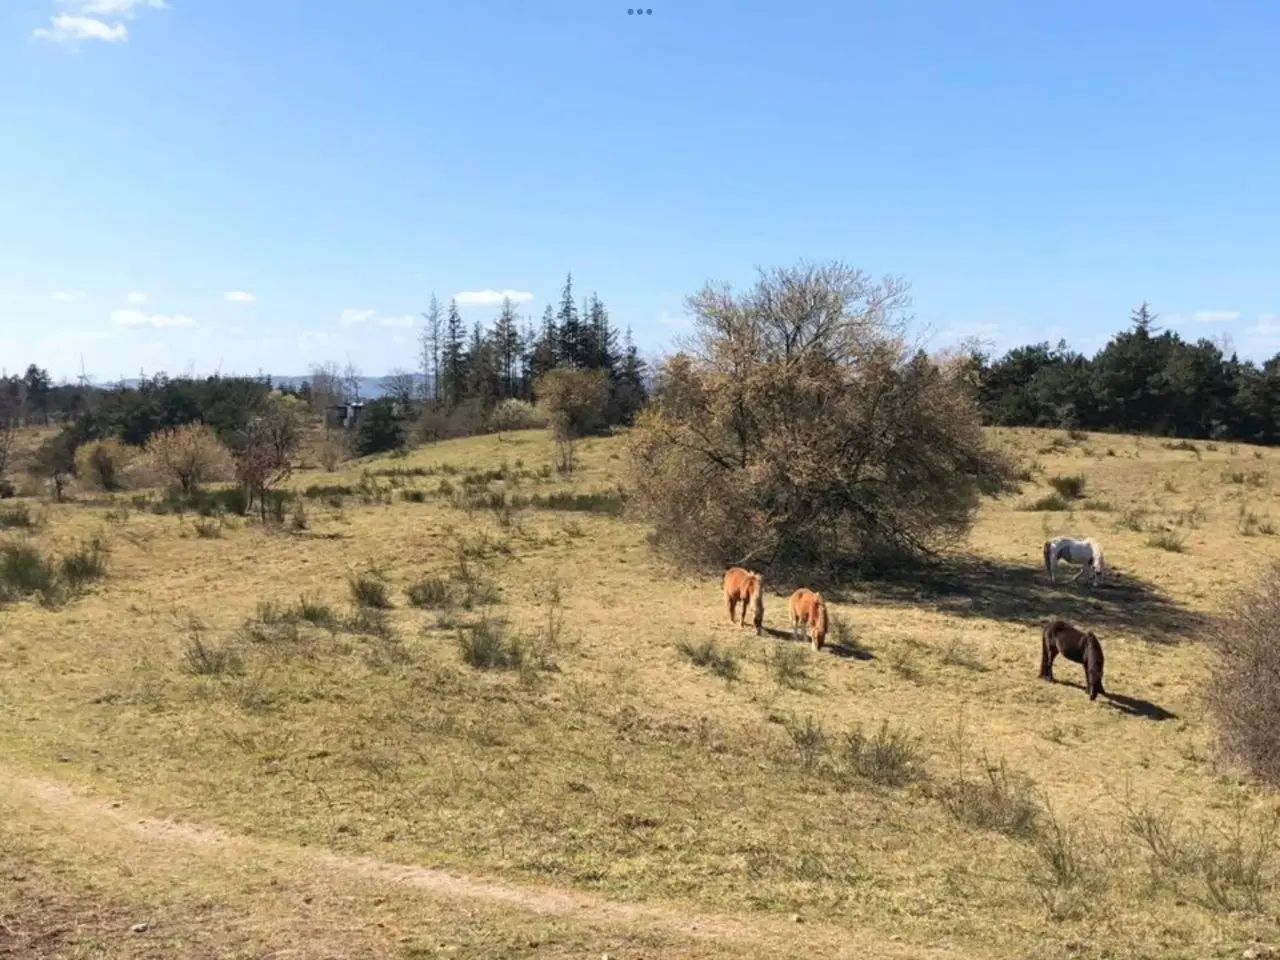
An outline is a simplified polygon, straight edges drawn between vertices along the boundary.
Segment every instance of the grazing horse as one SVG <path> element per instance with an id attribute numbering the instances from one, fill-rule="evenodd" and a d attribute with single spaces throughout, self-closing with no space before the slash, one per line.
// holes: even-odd
<path id="1" fill-rule="evenodd" d="M 1056 584 L 1056 570 L 1059 562 L 1066 562 L 1081 565 L 1081 569 L 1070 582 L 1074 583 L 1086 572 L 1090 572 L 1090 583 L 1094 584 L 1106 573 L 1106 567 L 1101 544 L 1092 538 L 1082 540 L 1063 536 L 1044 542 L 1043 553 L 1045 568 L 1051 582 Z"/>
<path id="2" fill-rule="evenodd" d="M 814 651 L 820 651 L 825 643 L 828 622 L 826 604 L 820 593 L 804 588 L 799 588 L 791 595 L 789 603 L 793 634 L 798 638 L 803 625 L 807 625 L 811 645 Z"/>
<path id="3" fill-rule="evenodd" d="M 1086 688 L 1091 702 L 1100 694 L 1106 695 L 1103 686 L 1104 654 L 1101 646 L 1093 631 L 1083 632 L 1062 619 L 1054 619 L 1044 623 L 1042 630 L 1042 656 L 1040 670 L 1040 678 L 1054 681 L 1052 669 L 1054 659 L 1060 653 L 1065 659 L 1084 665 L 1086 680 Z"/>
<path id="4" fill-rule="evenodd" d="M 748 607 L 751 608 L 753 625 L 758 636 L 762 633 L 763 613 L 763 584 L 761 574 L 738 567 L 731 567 L 726 572 L 723 584 L 723 592 L 731 623 L 736 622 L 735 613 L 738 603 L 742 603 L 741 612 L 740 627 L 745 627 Z"/>

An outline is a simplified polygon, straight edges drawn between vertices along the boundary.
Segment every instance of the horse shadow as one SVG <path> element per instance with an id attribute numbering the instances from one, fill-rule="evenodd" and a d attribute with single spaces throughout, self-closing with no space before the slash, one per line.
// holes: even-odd
<path id="1" fill-rule="evenodd" d="M 866 661 L 875 660 L 875 655 L 863 646 L 827 641 L 822 649 L 839 658 Z M 763 632 L 772 638 L 789 642 L 809 644 L 807 634 L 802 638 L 797 638 L 791 631 L 764 626 Z"/>
<path id="2" fill-rule="evenodd" d="M 1108 691 L 1100 695 L 1111 707 L 1131 716 L 1140 716 L 1158 722 L 1178 718 L 1177 714 L 1152 702 Z M 1071 680 L 1055 679 L 1056 683 L 1078 689 L 1087 693 L 1087 686 Z"/>
<path id="3" fill-rule="evenodd" d="M 1207 618 L 1164 595 L 1152 584 L 1128 573 L 1111 570 L 1097 586 L 1051 584 L 1043 570 L 1035 565 L 966 555 L 940 559 L 925 565 L 899 570 L 859 582 L 857 594 L 832 591 L 831 599 L 840 602 L 868 601 L 889 606 L 931 605 L 936 611 L 959 617 L 976 617 L 1026 624 L 1061 617 L 1090 629 L 1120 628 L 1153 643 L 1171 644 L 1190 637 L 1207 625 Z"/>

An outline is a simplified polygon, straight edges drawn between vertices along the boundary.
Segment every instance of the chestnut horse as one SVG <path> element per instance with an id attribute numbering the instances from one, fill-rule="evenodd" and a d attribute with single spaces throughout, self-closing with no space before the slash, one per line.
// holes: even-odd
<path id="1" fill-rule="evenodd" d="M 1054 619 L 1044 623 L 1042 630 L 1042 657 L 1040 671 L 1040 678 L 1053 681 L 1052 665 L 1055 658 L 1060 653 L 1065 659 L 1084 665 L 1086 680 L 1086 688 L 1091 702 L 1100 694 L 1105 695 L 1103 684 L 1104 656 L 1101 646 L 1093 631 L 1083 632 L 1062 619 Z"/>
<path id="2" fill-rule="evenodd" d="M 758 636 L 762 633 L 763 613 L 763 587 L 762 578 L 759 573 L 736 567 L 727 569 L 723 583 L 723 592 L 731 623 L 736 622 L 735 613 L 738 603 L 742 603 L 741 612 L 740 627 L 745 627 L 748 607 L 751 607 L 753 624 Z"/>
<path id="3" fill-rule="evenodd" d="M 789 603 L 793 634 L 798 637 L 803 625 L 808 625 L 810 642 L 814 651 L 820 651 L 825 643 L 827 631 L 827 611 L 824 599 L 820 593 L 804 588 L 799 588 L 791 595 Z"/>

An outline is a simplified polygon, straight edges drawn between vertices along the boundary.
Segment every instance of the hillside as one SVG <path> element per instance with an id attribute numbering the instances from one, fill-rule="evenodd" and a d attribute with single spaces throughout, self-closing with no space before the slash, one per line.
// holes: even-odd
<path id="1" fill-rule="evenodd" d="M 1009 428 L 993 432 L 1018 450 L 1028 474 L 1022 493 L 986 503 L 963 556 L 927 578 L 826 592 L 839 622 L 826 651 L 789 640 L 784 585 L 767 582 L 766 638 L 729 626 L 716 580 L 666 570 L 621 507 L 624 436 L 583 443 L 581 471 L 568 482 L 552 472 L 552 444 L 538 431 L 470 439 L 294 476 L 303 511 L 282 531 L 221 517 L 160 513 L 156 494 L 81 495 L 78 503 L 4 502 L 5 539 L 61 557 L 98 535 L 107 548 L 107 576 L 59 607 L 21 601 L 0 608 L 0 875 L 0 946 L 19 956 L 258 956 L 306 942 L 297 955 L 437 957 L 764 957 L 768 956 L 1161 957 L 1237 956 L 1255 940 L 1275 940 L 1275 801 L 1215 759 L 1213 732 L 1196 690 L 1208 662 L 1198 638 L 1208 617 L 1279 548 L 1275 450 Z M 1079 666 L 1058 661 L 1056 685 L 1038 680 L 1039 621 L 1054 614 L 1096 631 L 1105 648 L 1107 697 L 1089 703 Z M 1049 586 L 1039 562 L 1042 541 L 1062 532 L 1103 540 L 1112 576 L 1099 587 Z M 1056 476 L 1086 478 L 1069 510 L 1030 510 Z"/>

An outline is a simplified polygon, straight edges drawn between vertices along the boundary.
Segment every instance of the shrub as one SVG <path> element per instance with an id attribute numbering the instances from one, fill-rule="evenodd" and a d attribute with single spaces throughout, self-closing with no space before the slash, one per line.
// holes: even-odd
<path id="1" fill-rule="evenodd" d="M 654 528 L 654 541 L 680 561 L 699 566 L 739 563 L 752 556 L 769 555 L 775 572 L 869 563 L 939 547 L 969 532 L 983 493 L 1011 488 L 1017 468 L 984 434 L 967 367 L 957 359 L 909 352 L 900 338 L 906 291 L 891 282 L 872 284 L 861 271 L 838 265 L 766 273 L 746 296 L 708 287 L 689 300 L 695 328 L 689 348 L 661 367 L 654 401 L 638 418 L 629 445 L 633 503 Z"/>
<path id="2" fill-rule="evenodd" d="M 490 430 L 498 433 L 544 427 L 548 425 L 548 420 L 545 414 L 529 402 L 514 398 L 510 398 L 505 400 L 490 413 L 488 425 Z"/>
<path id="3" fill-rule="evenodd" d="M 56 595 L 57 581 L 57 570 L 39 551 L 27 544 L 0 544 L 0 602 L 11 602 L 33 595 L 38 595 L 47 602 L 51 602 Z"/>
<path id="4" fill-rule="evenodd" d="M 84 486 L 110 492 L 125 489 L 125 472 L 134 459 L 135 451 L 113 438 L 88 442 L 75 452 L 76 476 Z"/>
<path id="5" fill-rule="evenodd" d="M 36 478 L 50 481 L 54 487 L 56 499 L 60 501 L 64 498 L 65 484 L 74 475 L 76 467 L 75 458 L 77 441 L 76 436 L 72 429 L 64 429 L 57 434 L 44 441 L 36 451 L 29 469 L 32 476 Z"/>
<path id="6" fill-rule="evenodd" d="M 349 586 L 353 601 L 360 607 L 376 609 L 388 609 L 392 607 L 386 582 L 383 578 L 371 570 L 370 572 L 352 576 L 349 580 Z"/>
<path id="7" fill-rule="evenodd" d="M 356 455 L 361 457 L 401 449 L 404 445 L 406 438 L 405 426 L 392 401 L 384 398 L 368 403 L 363 407 L 356 429 L 354 448 Z"/>
<path id="8" fill-rule="evenodd" d="M 301 415 L 293 398 L 270 397 L 260 414 L 252 418 L 235 437 L 235 475 L 244 494 L 244 513 L 257 501 L 262 522 L 283 522 L 286 496 L 272 488 L 292 475 L 294 459 L 301 442 L 302 430 Z"/>
<path id="9" fill-rule="evenodd" d="M 407 591 L 408 600 L 412 606 L 422 609 L 446 609 L 453 604 L 453 596 L 449 583 L 444 579 L 437 577 L 426 577 L 411 585 Z"/>
<path id="10" fill-rule="evenodd" d="M 1083 497 L 1086 485 L 1086 478 L 1082 475 L 1074 475 L 1072 476 L 1057 476 L 1049 479 L 1050 486 L 1063 498 L 1067 500 L 1079 499 Z"/>
<path id="11" fill-rule="evenodd" d="M 1272 785 L 1280 785 L 1280 642 L 1280 563 L 1273 563 L 1251 584 L 1244 587 L 1223 608 L 1226 612 L 1207 633 L 1217 655 L 1207 687 L 1207 702 L 1217 721 L 1219 737 L 1227 753 L 1239 760 L 1255 776 Z"/>
<path id="12" fill-rule="evenodd" d="M 227 475 L 231 461 L 230 453 L 211 428 L 201 423 L 190 423 L 153 434 L 146 445 L 146 453 L 154 468 L 168 480 L 176 484 L 184 494 L 194 493 L 206 482 L 219 479 Z"/>
<path id="13" fill-rule="evenodd" d="M 476 669 L 495 670 L 520 670 L 526 658 L 524 646 L 517 637 L 508 637 L 501 624 L 485 619 L 476 624 L 458 631 L 456 639 L 463 662 Z"/>

